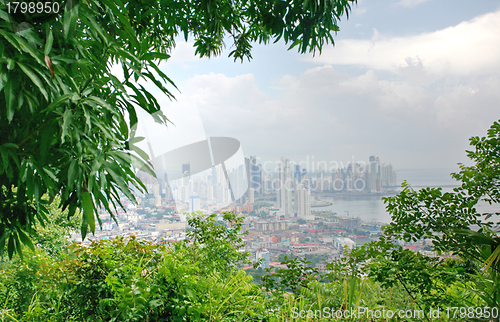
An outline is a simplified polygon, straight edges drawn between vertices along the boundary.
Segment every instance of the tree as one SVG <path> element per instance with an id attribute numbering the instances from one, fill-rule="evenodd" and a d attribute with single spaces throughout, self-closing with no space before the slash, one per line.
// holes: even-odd
<path id="1" fill-rule="evenodd" d="M 241 233 L 242 225 L 244 221 L 244 217 L 236 215 L 234 212 L 227 212 L 223 213 L 223 220 L 220 224 L 216 220 L 217 214 L 206 216 L 195 212 L 188 216 L 187 218 L 190 229 L 185 232 L 190 241 L 185 240 L 184 242 L 200 264 L 204 273 L 209 273 L 216 271 L 231 273 L 237 269 L 237 265 L 243 263 L 247 260 L 249 253 L 242 251 L 244 244 L 241 236 L 249 233 L 246 231 Z"/>
<path id="2" fill-rule="evenodd" d="M 145 187 L 135 174 L 136 169 L 141 168 L 153 174 L 147 155 L 135 146 L 133 127 L 137 122 L 136 109 L 140 108 L 148 112 L 161 124 L 169 121 L 161 112 L 159 101 L 138 82 L 151 82 L 170 98 L 175 85 L 158 66 L 169 59 L 168 52 L 174 47 L 177 37 L 194 38 L 197 55 L 210 57 L 221 54 L 227 40 L 231 41 L 233 50 L 228 54 L 236 60 L 251 59 L 252 42 L 267 43 L 282 40 L 302 53 L 321 51 L 323 45 L 334 42 L 332 32 L 338 32 L 337 22 L 344 15 L 348 16 L 353 0 L 317 1 L 296 0 L 290 1 L 205 0 L 199 1 L 148 0 L 136 1 L 60 0 L 51 9 L 51 14 L 23 13 L 6 2 L 0 4 L 0 172 L 0 253 L 7 247 L 9 256 L 21 251 L 21 243 L 28 244 L 36 222 L 47 223 L 47 206 L 56 196 L 60 197 L 60 207 L 73 216 L 78 208 L 82 209 L 81 236 L 95 231 L 96 219 L 101 224 L 96 208 L 103 207 L 113 216 L 120 203 L 121 193 L 133 201 L 132 186 L 144 193 Z M 112 71 L 113 66 L 121 69 L 123 76 L 120 80 Z"/>
<path id="3" fill-rule="evenodd" d="M 460 171 L 451 175 L 462 184 L 451 192 L 443 192 L 441 188 L 425 188 L 415 191 L 405 182 L 402 190 L 397 196 L 384 198 L 387 211 L 392 215 L 392 222 L 384 228 L 384 235 L 379 242 L 368 245 L 374 249 L 378 249 L 377 261 L 372 261 L 372 272 L 377 279 L 384 284 L 390 285 L 398 279 L 413 298 L 417 293 L 425 305 L 435 304 L 441 295 L 441 303 L 450 304 L 450 300 L 445 291 L 450 282 L 461 275 L 474 276 L 474 291 L 486 306 L 500 308 L 500 238 L 498 228 L 498 213 L 479 213 L 476 207 L 480 201 L 498 205 L 500 201 L 500 124 L 498 120 L 488 129 L 486 137 L 471 137 L 470 142 L 473 149 L 467 152 L 467 156 L 475 163 L 471 166 L 460 165 Z M 432 251 L 457 255 L 465 262 L 469 273 L 463 275 L 464 267 L 451 267 L 443 261 L 425 257 L 393 244 L 394 241 L 414 242 L 423 238 Z M 410 285 L 413 290 L 407 288 L 405 284 Z"/>

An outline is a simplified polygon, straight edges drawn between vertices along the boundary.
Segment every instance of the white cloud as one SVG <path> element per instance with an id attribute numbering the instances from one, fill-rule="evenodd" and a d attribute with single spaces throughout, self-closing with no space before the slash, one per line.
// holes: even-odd
<path id="1" fill-rule="evenodd" d="M 429 1 L 430 0 L 401 0 L 396 3 L 396 5 L 397 5 L 405 7 L 413 7 L 422 3 Z"/>
<path id="2" fill-rule="evenodd" d="M 322 64 L 359 65 L 378 70 L 387 70 L 395 72 L 402 68 L 408 67 L 408 57 L 412 60 L 419 59 L 426 72 L 440 76 L 449 74 L 462 75 L 469 75 L 473 74 L 486 75 L 500 72 L 500 19 L 500 11 L 498 11 L 477 17 L 469 21 L 463 22 L 455 26 L 429 33 L 405 37 L 384 37 L 375 30 L 371 40 L 338 40 L 335 48 L 326 48 L 321 56 L 314 57 L 311 61 Z"/>
<path id="3" fill-rule="evenodd" d="M 353 154 L 357 160 L 363 160 L 372 154 L 380 155 L 385 162 L 391 162 L 398 168 L 432 168 L 449 167 L 464 161 L 469 136 L 484 135 L 485 131 L 494 120 L 500 118 L 500 113 L 496 107 L 496 102 L 500 101 L 500 78 L 495 76 L 487 77 L 454 79 L 442 83 L 439 88 L 431 88 L 403 80 L 388 81 L 379 78 L 373 69 L 357 77 L 338 73 L 330 64 L 309 69 L 298 77 L 286 75 L 278 82 L 281 89 L 279 95 L 272 98 L 259 89 L 252 74 L 229 77 L 222 74 L 198 75 L 179 85 L 183 94 L 178 97 L 180 105 L 198 106 L 208 136 L 227 136 L 239 139 L 246 155 L 255 155 L 268 159 L 287 156 L 296 161 L 312 155 L 318 160 L 350 160 Z"/>
<path id="4" fill-rule="evenodd" d="M 298 161 L 308 156 L 323 160 L 349 161 L 354 154 L 356 160 L 366 160 L 369 155 L 378 155 L 385 162 L 392 162 L 396 168 L 449 168 L 460 162 L 467 162 L 464 150 L 468 148 L 468 137 L 475 135 L 483 136 L 493 121 L 500 118 L 498 103 L 500 99 L 500 34 L 500 10 L 435 32 L 403 37 L 389 37 L 375 30 L 370 38 L 365 40 L 338 40 L 335 49 L 325 49 L 322 55 L 311 60 L 319 65 L 299 73 L 294 68 L 258 74 L 258 61 L 251 62 L 257 77 L 245 70 L 243 75 L 232 77 L 216 73 L 192 76 L 186 81 L 177 83 L 182 94 L 177 94 L 177 102 L 168 104 L 173 108 L 185 109 L 183 115 L 190 120 L 191 111 L 198 110 L 207 136 L 231 136 L 239 140 L 246 155 L 256 155 L 266 160 L 286 156 Z M 194 57 L 192 44 L 180 44 L 170 63 L 177 61 L 181 66 L 187 66 Z M 338 72 L 336 65 L 351 65 L 364 68 L 363 74 L 354 76 Z M 272 79 L 272 97 L 255 80 L 263 79 L 263 75 Z M 195 69 L 203 74 L 207 69 Z M 231 75 L 237 74 L 232 68 Z"/>
<path id="5" fill-rule="evenodd" d="M 178 41 L 175 48 L 173 49 L 171 53 L 170 52 L 171 57 L 168 61 L 168 63 L 177 63 L 185 65 L 183 66 L 189 66 L 185 64 L 188 62 L 193 61 L 194 61 L 199 59 L 199 57 L 195 56 L 195 48 L 193 47 L 194 43 L 187 42 L 183 41 Z"/>

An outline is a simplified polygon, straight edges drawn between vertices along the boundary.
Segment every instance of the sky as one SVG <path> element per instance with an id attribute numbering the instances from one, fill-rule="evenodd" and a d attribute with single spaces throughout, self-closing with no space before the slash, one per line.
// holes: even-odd
<path id="1" fill-rule="evenodd" d="M 335 37 L 335 46 L 325 46 L 321 55 L 299 54 L 282 43 L 263 45 L 254 44 L 251 62 L 239 63 L 228 57 L 230 47 L 219 57 L 208 59 L 194 56 L 193 39 L 178 42 L 171 58 L 160 67 L 176 84 L 179 91 L 174 90 L 175 102 L 158 95 L 166 114 L 172 121 L 171 130 L 180 132 L 176 139 L 162 141 L 168 150 L 208 137 L 223 136 L 238 139 L 245 156 L 255 155 L 263 163 L 286 157 L 295 162 L 323 161 L 344 164 L 351 161 L 367 161 L 370 155 L 378 156 L 383 163 L 390 163 L 401 173 L 414 169 L 432 169 L 433 173 L 447 174 L 457 170 L 457 163 L 470 164 L 465 154 L 471 136 L 484 136 L 492 123 L 500 118 L 500 3 L 496 1 L 441 0 L 359 0 L 352 8 L 350 16 L 339 23 L 340 30 Z M 148 128 L 153 137 L 154 131 Z"/>

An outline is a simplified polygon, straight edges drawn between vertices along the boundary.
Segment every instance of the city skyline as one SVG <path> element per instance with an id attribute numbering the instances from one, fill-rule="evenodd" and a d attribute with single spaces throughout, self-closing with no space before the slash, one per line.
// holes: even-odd
<path id="1" fill-rule="evenodd" d="M 258 197 L 273 196 L 275 201 L 270 201 L 275 212 L 272 216 L 288 218 L 301 218 L 307 220 L 312 220 L 311 208 L 313 204 L 312 192 L 333 193 L 355 193 L 359 195 L 375 193 L 391 193 L 398 186 L 397 175 L 391 164 L 381 162 L 380 157 L 370 156 L 367 162 L 362 161 L 332 168 L 328 168 L 320 163 L 315 172 L 302 168 L 300 164 L 293 164 L 287 157 L 282 157 L 276 171 L 269 171 L 262 167 L 257 156 L 250 156 L 245 158 L 243 163 L 232 167 L 224 163 L 212 167 L 211 169 L 196 173 L 191 173 L 190 163 L 181 164 L 182 178 L 169 181 L 167 177 L 156 175 L 158 179 L 141 174 L 149 192 L 146 196 L 148 205 L 157 207 L 173 204 L 177 211 L 184 209 L 190 212 L 199 210 L 206 211 L 211 211 L 223 209 L 229 206 L 248 205 L 254 205 Z"/>

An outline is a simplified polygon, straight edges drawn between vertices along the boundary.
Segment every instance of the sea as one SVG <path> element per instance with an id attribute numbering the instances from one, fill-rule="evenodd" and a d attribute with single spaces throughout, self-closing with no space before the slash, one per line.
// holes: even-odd
<path id="1" fill-rule="evenodd" d="M 323 196 L 318 199 L 331 202 L 331 205 L 323 207 L 312 207 L 312 211 L 322 211 L 322 210 L 335 212 L 338 216 L 347 217 L 358 217 L 362 220 L 368 222 L 388 223 L 391 222 L 391 216 L 386 210 L 386 206 L 382 199 L 384 195 L 372 195 L 368 194 L 356 195 L 352 195 L 332 194 L 331 196 Z M 448 172 L 443 169 L 433 169 L 429 170 L 401 170 L 397 171 L 398 181 L 401 182 L 405 180 L 416 190 L 426 187 L 441 187 L 444 192 L 452 192 L 453 188 L 458 186 L 458 182 L 451 178 L 450 173 L 457 170 L 453 169 Z M 490 205 L 486 203 L 479 203 L 476 208 L 480 213 L 500 213 L 500 205 Z M 500 217 L 495 215 L 489 219 L 494 222 L 500 222 Z M 395 193 L 389 193 L 385 196 L 390 196 L 395 195 Z M 395 188 L 396 192 L 401 188 Z"/>

